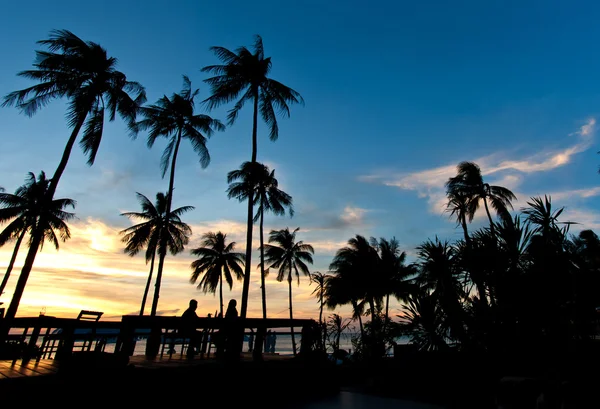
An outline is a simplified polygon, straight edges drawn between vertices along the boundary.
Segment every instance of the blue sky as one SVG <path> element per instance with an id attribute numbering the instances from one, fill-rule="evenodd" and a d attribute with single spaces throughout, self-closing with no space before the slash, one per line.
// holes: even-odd
<path id="1" fill-rule="evenodd" d="M 600 106 L 599 88 L 600 56 L 595 50 L 600 33 L 600 6 L 593 2 L 528 1 L 480 2 L 390 2 L 318 1 L 286 2 L 108 1 L 93 3 L 71 1 L 6 3 L 0 18 L 1 51 L 0 95 L 32 84 L 15 75 L 32 65 L 37 40 L 46 38 L 51 29 L 68 29 L 84 39 L 99 43 L 120 61 L 117 68 L 146 87 L 149 103 L 181 89 L 183 73 L 189 76 L 203 99 L 210 95 L 199 68 L 218 62 L 208 49 L 215 44 L 232 49 L 242 45 L 251 46 L 254 34 L 262 35 L 266 53 L 273 61 L 272 77 L 301 92 L 307 104 L 293 107 L 290 119 L 280 119 L 280 140 L 271 143 L 264 126 L 259 127 L 258 159 L 275 169 L 282 188 L 294 197 L 295 217 L 267 217 L 266 228 L 301 227 L 298 238 L 316 246 L 314 270 L 326 271 L 336 249 L 356 234 L 397 239 L 410 255 L 421 241 L 438 236 L 452 241 L 462 234 L 443 212 L 443 184 L 463 159 L 479 163 L 487 181 L 511 188 L 518 196 L 517 210 L 533 195 L 551 194 L 556 206 L 565 206 L 564 219 L 581 222 L 573 231 L 600 227 L 597 141 L 595 129 Z M 117 315 L 136 310 L 147 272 L 143 260 L 122 255 L 117 232 L 130 224 L 119 213 L 137 210 L 136 190 L 150 197 L 167 188 L 167 180 L 161 179 L 159 162 L 164 142 L 147 149 L 144 134 L 134 141 L 127 136 L 123 123 L 118 120 L 107 125 L 95 166 L 88 167 L 80 150 L 74 150 L 57 194 L 78 200 L 73 239 L 62 246 L 60 253 L 45 249 L 24 295 L 22 311 L 37 311 L 41 305 L 65 315 L 91 303 Z M 196 206 L 184 219 L 194 227 L 193 246 L 203 232 L 221 228 L 244 249 L 245 205 L 226 199 L 226 173 L 250 158 L 251 111 L 248 105 L 235 124 L 208 141 L 212 162 L 202 170 L 189 145 L 184 145 L 178 160 L 174 204 Z M 57 100 L 29 119 L 13 108 L 0 109 L 0 185 L 12 191 L 23 182 L 26 172 L 54 172 L 68 136 L 64 103 Z M 214 297 L 197 292 L 188 281 L 190 256 L 187 252 L 175 257 L 164 277 L 160 308 L 164 311 L 185 309 L 189 297 L 197 297 L 207 310 L 216 304 Z M 294 301 L 297 314 L 310 317 L 317 310 L 305 277 Z M 268 294 L 274 316 L 286 307 L 286 285 L 270 279 Z M 249 313 L 259 312 L 258 290 L 252 291 Z M 0 248 L 0 267 L 7 264 L 12 247 Z M 229 296 L 239 298 L 242 283 L 236 283 Z M 225 121 L 225 108 L 213 111 L 211 115 Z M 42 296 L 47 284 L 55 287 L 55 294 Z M 477 218 L 471 228 L 480 227 L 485 220 Z M 78 263 L 60 264 L 77 258 Z"/>

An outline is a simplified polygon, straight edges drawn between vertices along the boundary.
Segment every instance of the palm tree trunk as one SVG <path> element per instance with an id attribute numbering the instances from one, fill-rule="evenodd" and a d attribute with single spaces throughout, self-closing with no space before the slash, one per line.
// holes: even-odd
<path id="1" fill-rule="evenodd" d="M 495 234 L 495 230 L 493 221 L 488 207 L 487 200 L 484 196 L 484 204 L 487 215 L 489 220 L 490 226 L 490 230 L 494 238 L 496 237 Z"/>
<path id="2" fill-rule="evenodd" d="M 359 322 L 359 327 L 361 335 L 361 339 L 364 339 L 364 329 L 362 321 L 361 314 L 359 314 L 358 307 L 356 300 L 352 300 L 351 302 L 353 307 L 354 314 L 357 318 Z"/>
<path id="3" fill-rule="evenodd" d="M 220 305 L 220 316 L 223 317 L 224 317 L 224 310 L 223 291 L 223 287 L 222 283 L 223 279 L 223 273 L 221 272 L 220 276 L 219 285 Z"/>
<path id="4" fill-rule="evenodd" d="M 22 241 L 26 233 L 27 229 L 24 229 L 22 233 L 20 234 L 16 243 L 6 272 L 2 282 L 0 285 L 0 296 L 3 294 L 12 270 Z"/>
<path id="5" fill-rule="evenodd" d="M 267 319 L 266 300 L 266 289 L 264 263 L 264 232 L 263 228 L 264 220 L 264 211 L 261 205 L 260 214 L 260 246 L 261 252 L 260 250 L 261 270 L 261 283 L 262 299 L 263 319 Z"/>
<path id="6" fill-rule="evenodd" d="M 145 288 L 141 305 L 140 314 L 140 316 L 143 316 L 145 307 L 145 305 L 150 286 L 153 273 L 153 269 L 154 265 L 156 251 L 154 251 L 152 255 L 151 262 L 151 266 L 149 274 Z"/>
<path id="7" fill-rule="evenodd" d="M 292 299 L 292 280 L 291 271 L 288 276 L 289 296 L 290 321 L 291 327 L 290 325 L 292 343 L 293 353 L 295 357 L 296 355 L 296 345 L 294 331 L 293 320 Z"/>
<path id="8" fill-rule="evenodd" d="M 28 278 L 33 266 L 36 255 L 44 236 L 43 231 L 34 231 L 32 235 L 32 240 L 22 269 L 14 291 L 13 296 L 5 317 L 8 321 L 12 319 L 16 316 L 20 300 L 25 289 Z"/>
<path id="9" fill-rule="evenodd" d="M 467 223 L 466 222 L 466 218 L 464 217 L 461 218 L 461 223 L 463 230 L 465 242 L 468 244 L 466 245 L 470 244 L 470 237 L 468 233 Z"/>
<path id="10" fill-rule="evenodd" d="M 245 319 L 246 317 L 249 292 L 250 276 L 251 265 L 252 247 L 253 214 L 253 207 L 254 193 L 252 189 L 248 196 L 247 232 L 246 243 L 246 250 L 245 269 L 241 299 L 240 318 Z M 254 89 L 254 105 L 253 120 L 252 143 L 252 163 L 256 162 L 257 156 L 257 132 L 258 110 L 258 89 Z"/>
<path id="11" fill-rule="evenodd" d="M 6 319 L 13 319 L 17 311 L 29 276 L 33 267 L 33 264 L 41 243 L 43 242 L 44 236 L 44 231 L 36 228 L 32 233 L 29 249 L 8 309 L 6 315 Z M 82 116 L 75 126 L 63 152 L 63 155 L 52 179 L 51 179 L 47 193 L 48 201 L 52 200 L 60 179 L 65 169 L 71 153 L 74 144 L 80 130 L 85 120 L 86 116 Z M 43 225 L 43 221 L 40 221 L 40 225 Z"/>
<path id="12" fill-rule="evenodd" d="M 389 294 L 386 294 L 386 300 L 385 315 L 385 319 L 383 331 L 385 334 L 385 330 L 386 332 L 389 321 Z"/>
<path id="13" fill-rule="evenodd" d="M 326 342 L 326 330 L 324 325 L 323 324 L 322 319 L 324 303 L 323 296 L 323 289 L 321 289 L 320 300 L 320 304 L 319 323 L 319 327 L 322 333 L 322 347 L 324 352 L 326 348 L 326 346 L 325 348 Z"/>
<path id="14" fill-rule="evenodd" d="M 172 199 L 174 187 L 174 183 L 176 163 L 179 148 L 181 140 L 182 132 L 181 127 L 178 131 L 177 139 L 173 153 L 173 157 L 171 167 L 168 192 L 166 204 L 165 221 L 163 228 L 161 229 L 159 243 L 159 261 L 154 292 L 151 314 L 153 318 L 156 314 L 158 305 L 160 290 L 162 275 L 167 249 L 166 237 L 167 233 L 167 228 L 171 211 Z"/>

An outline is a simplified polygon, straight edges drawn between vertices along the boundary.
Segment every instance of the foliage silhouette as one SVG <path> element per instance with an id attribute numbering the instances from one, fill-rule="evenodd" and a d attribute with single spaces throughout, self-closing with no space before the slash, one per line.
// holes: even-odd
<path id="1" fill-rule="evenodd" d="M 150 149 L 159 137 L 164 137 L 168 139 L 168 143 L 162 155 L 161 162 L 162 178 L 170 167 L 170 173 L 165 214 L 170 214 L 173 198 L 176 163 L 182 139 L 188 140 L 199 157 L 200 164 L 204 169 L 210 162 L 210 156 L 206 146 L 207 138 L 211 136 L 215 130 L 224 131 L 224 125 L 218 120 L 214 119 L 207 115 L 195 113 L 195 97 L 200 93 L 198 89 L 192 91 L 190 78 L 183 75 L 183 87 L 180 93 L 174 93 L 170 98 L 165 95 L 154 104 L 140 108 L 140 114 L 143 119 L 135 123 L 132 129 L 134 137 L 141 131 L 148 131 L 147 145 Z M 166 254 L 167 237 L 159 237 L 159 260 L 151 312 L 151 317 L 156 315 L 159 299 L 162 276 Z"/>
<path id="2" fill-rule="evenodd" d="M 76 202 L 71 199 L 55 199 L 49 202 L 47 194 L 50 183 L 42 170 L 37 177 L 31 172 L 26 175 L 25 184 L 16 189 L 15 194 L 0 193 L 0 223 L 9 223 L 0 234 L 0 247 L 13 239 L 17 240 L 6 272 L 0 287 L 0 295 L 4 292 L 18 253 L 21 243 L 29 232 L 30 238 L 28 245 L 32 246 L 33 232 L 40 232 L 43 238 L 51 242 L 58 251 L 59 247 L 59 239 L 64 242 L 70 238 L 70 232 L 66 222 L 73 219 L 76 215 L 63 210 L 68 207 L 75 208 Z M 43 248 L 44 241 L 40 241 L 39 248 Z"/>
<path id="3" fill-rule="evenodd" d="M 140 310 L 140 315 L 144 314 L 145 306 L 153 273 L 156 252 L 169 250 L 172 255 L 176 255 L 184 250 L 184 246 L 188 244 L 191 233 L 190 227 L 181 221 L 180 216 L 195 208 L 191 206 L 184 206 L 171 211 L 168 218 L 166 211 L 167 200 L 165 193 L 159 192 L 156 196 L 155 205 L 144 195 L 140 193 L 136 193 L 143 212 L 126 212 L 120 214 L 134 220 L 139 220 L 143 222 L 120 231 L 122 242 L 127 243 L 124 252 L 133 257 L 146 247 L 145 257 L 146 263 L 150 262 L 150 271 L 142 299 Z M 159 248 L 159 243 L 162 231 L 166 231 L 167 245 L 164 249 Z"/>
<path id="4" fill-rule="evenodd" d="M 252 195 L 254 202 L 253 206 L 258 206 L 256 214 L 254 218 L 254 222 L 259 221 L 260 251 L 261 286 L 263 318 L 267 319 L 266 300 L 266 293 L 264 259 L 264 216 L 265 212 L 271 212 L 276 215 L 285 215 L 286 208 L 291 218 L 294 213 L 292 201 L 292 197 L 283 191 L 278 186 L 278 181 L 275 177 L 275 170 L 270 170 L 267 166 L 257 162 L 244 162 L 239 170 L 235 170 L 228 173 L 227 178 L 229 185 L 227 192 L 229 198 L 235 198 L 241 201 L 248 200 Z"/>
<path id="5" fill-rule="evenodd" d="M 84 128 L 80 146 L 88 157 L 88 165 L 94 164 L 102 137 L 105 113 L 108 110 L 108 121 L 113 121 L 118 113 L 130 127 L 134 126 L 138 109 L 146 100 L 145 90 L 139 83 L 127 80 L 126 75 L 115 69 L 117 62 L 116 58 L 108 56 L 107 51 L 97 43 L 83 40 L 68 30 L 52 30 L 48 39 L 38 41 L 39 44 L 47 47 L 48 51 L 36 51 L 36 59 L 33 65 L 35 69 L 18 72 L 19 76 L 36 81 L 36 85 L 6 95 L 3 102 L 3 107 L 16 105 L 26 116 L 31 116 L 54 99 L 67 98 L 68 102 L 67 116 L 68 124 L 72 129 L 61 159 L 47 189 L 48 201 L 52 200 L 59 182 L 68 162 L 72 149 L 81 129 Z M 13 319 L 16 313 L 39 247 L 44 239 L 42 231 L 34 231 L 26 258 L 5 318 Z"/>
<path id="6" fill-rule="evenodd" d="M 289 296 L 289 302 L 290 320 L 293 320 L 292 291 L 292 276 L 295 275 L 299 286 L 300 282 L 300 273 L 310 277 L 310 272 L 306 263 L 312 264 L 313 260 L 314 248 L 300 240 L 296 241 L 296 234 L 299 230 L 299 227 L 290 232 L 289 228 L 278 230 L 272 230 L 269 235 L 269 243 L 275 244 L 265 244 L 265 260 L 268 264 L 268 269 L 273 268 L 278 270 L 277 281 L 281 282 L 287 277 Z M 293 352 L 296 356 L 296 344 L 294 336 L 294 328 L 292 324 L 291 331 Z"/>
<path id="7" fill-rule="evenodd" d="M 202 289 L 205 293 L 210 292 L 216 295 L 217 286 L 219 290 L 219 296 L 220 314 L 224 317 L 223 288 L 223 278 L 227 283 L 231 291 L 233 284 L 233 274 L 237 280 L 243 280 L 243 268 L 245 257 L 244 253 L 234 252 L 236 242 L 231 242 L 227 243 L 227 234 L 220 232 L 215 233 L 211 232 L 205 233 L 202 237 L 201 247 L 191 250 L 191 254 L 199 258 L 191 263 L 192 272 L 190 282 L 195 284 L 199 278 L 198 289 Z"/>
<path id="8" fill-rule="evenodd" d="M 200 71 L 211 73 L 213 76 L 204 80 L 211 88 L 212 95 L 204 101 L 210 110 L 237 100 L 228 113 L 228 125 L 234 124 L 240 111 L 247 102 L 253 103 L 252 149 L 251 162 L 257 162 L 258 113 L 269 128 L 269 136 L 272 141 L 277 140 L 279 133 L 276 111 L 281 115 L 290 117 L 290 104 L 305 104 L 302 96 L 296 91 L 269 77 L 272 65 L 271 58 L 265 56 L 262 38 L 256 34 L 253 52 L 242 46 L 233 51 L 220 46 L 214 46 L 210 48 L 222 64 L 205 66 Z M 240 311 L 240 318 L 246 318 L 251 267 L 254 194 L 251 190 L 248 199 L 246 250 L 246 261 Z"/>

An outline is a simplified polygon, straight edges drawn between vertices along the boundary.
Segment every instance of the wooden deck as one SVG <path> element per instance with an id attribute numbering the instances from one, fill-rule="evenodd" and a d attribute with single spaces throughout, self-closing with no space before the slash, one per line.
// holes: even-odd
<path id="1" fill-rule="evenodd" d="M 0 383 L 6 379 L 10 379 L 26 377 L 33 377 L 58 374 L 60 367 L 60 362 L 53 359 L 30 360 L 28 363 L 24 363 L 19 359 L 14 362 L 10 360 L 0 360 Z M 190 360 L 175 353 L 171 359 L 166 354 L 163 358 L 147 359 L 144 355 L 133 356 L 129 358 L 129 365 L 141 369 L 180 368 L 191 367 L 209 364 L 217 362 L 213 355 L 208 358 L 197 356 Z M 269 362 L 291 360 L 291 356 L 267 353 L 263 353 L 263 360 Z M 250 353 L 244 352 L 241 356 L 241 362 L 252 362 L 253 360 Z"/>
<path id="2" fill-rule="evenodd" d="M 17 360 L 13 365 L 13 361 L 3 360 L 5 361 L 0 361 L 0 383 L 5 379 L 48 375 L 57 373 L 58 369 L 57 361 L 51 360 L 41 360 L 37 362 L 33 360 L 26 364 L 23 364 L 21 360 Z"/>

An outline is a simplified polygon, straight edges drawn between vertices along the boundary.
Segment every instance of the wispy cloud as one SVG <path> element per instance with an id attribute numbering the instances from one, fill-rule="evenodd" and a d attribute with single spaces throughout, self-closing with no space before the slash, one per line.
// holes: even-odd
<path id="1" fill-rule="evenodd" d="M 471 160 L 479 165 L 483 174 L 491 177 L 494 184 L 505 186 L 512 190 L 520 186 L 524 179 L 525 175 L 537 172 L 546 172 L 566 165 L 571 162 L 575 155 L 585 151 L 591 147 L 596 127 L 596 118 L 590 118 L 574 132 L 568 135 L 569 146 L 561 149 L 537 153 L 517 159 L 506 158 L 506 154 L 501 152 L 474 159 Z M 445 203 L 445 184 L 448 179 L 456 174 L 456 165 L 464 159 L 458 159 L 452 164 L 410 173 L 375 173 L 359 177 L 360 181 L 368 183 L 377 183 L 406 190 L 416 191 L 420 198 L 427 199 L 430 209 L 433 213 L 442 213 Z"/>

